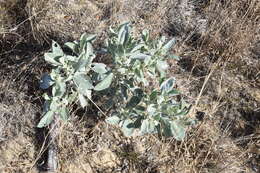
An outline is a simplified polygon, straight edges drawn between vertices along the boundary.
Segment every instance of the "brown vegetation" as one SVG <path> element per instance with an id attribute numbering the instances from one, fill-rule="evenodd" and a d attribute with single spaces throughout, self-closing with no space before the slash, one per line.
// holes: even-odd
<path id="1" fill-rule="evenodd" d="M 44 62 L 43 55 L 49 48 L 50 41 L 54 39 L 61 43 L 70 40 L 78 39 L 83 32 L 95 33 L 100 37 L 95 46 L 99 46 L 106 36 L 106 32 L 109 27 L 127 20 L 133 23 L 135 34 L 144 29 L 149 29 L 154 37 L 165 35 L 169 38 L 174 37 L 178 40 L 173 52 L 183 57 L 179 62 L 171 61 L 171 74 L 177 78 L 177 86 L 182 92 L 185 99 L 193 105 L 191 114 L 199 119 L 199 123 L 189 129 L 187 137 L 182 143 L 171 139 L 160 139 L 155 135 L 132 138 L 125 138 L 119 130 L 106 124 L 91 111 L 77 110 L 73 111 L 71 121 L 62 124 L 58 140 L 59 148 L 59 172 L 65 173 L 98 172 L 161 172 L 170 173 L 179 172 L 183 173 L 212 172 L 220 173 L 260 172 L 260 152 L 260 2 L 256 0 L 219 1 L 213 0 L 184 0 L 180 1 L 168 0 L 86 0 L 67 0 L 63 1 L 51 0 L 0 0 L 0 153 L 0 172 L 7 173 L 18 173 L 37 172 L 43 163 L 41 155 L 45 149 L 41 146 L 47 134 L 35 128 L 41 114 L 41 108 L 43 101 L 41 97 L 42 92 L 38 87 L 38 81 L 42 73 L 49 70 L 50 66 Z"/>

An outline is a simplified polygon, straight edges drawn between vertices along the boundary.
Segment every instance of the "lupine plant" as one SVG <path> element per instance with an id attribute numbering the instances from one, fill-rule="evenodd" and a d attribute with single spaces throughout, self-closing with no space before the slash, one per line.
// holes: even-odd
<path id="1" fill-rule="evenodd" d="M 169 66 L 166 59 L 173 58 L 178 60 L 178 56 L 170 55 L 169 51 L 175 43 L 174 39 L 167 42 L 165 37 L 162 37 L 158 40 L 152 40 L 148 31 L 144 30 L 139 38 L 135 38 L 131 31 L 131 27 L 129 23 L 125 23 L 116 28 L 110 28 L 109 36 L 105 43 L 105 53 L 109 54 L 112 58 L 112 62 L 109 69 L 104 63 L 94 63 L 95 53 L 92 46 L 95 36 L 83 34 L 78 42 L 69 42 L 65 44 L 73 53 L 69 55 L 64 53 L 61 47 L 54 41 L 52 45 L 52 52 L 45 54 L 45 60 L 54 66 L 50 74 L 44 74 L 41 83 L 41 88 L 46 89 L 52 85 L 52 91 L 51 96 L 46 94 L 44 97 L 46 101 L 45 104 L 44 115 L 37 127 L 43 127 L 49 124 L 55 114 L 60 116 L 64 120 L 68 119 L 68 106 L 78 100 L 82 108 L 87 107 L 90 102 L 94 103 L 91 96 L 96 95 L 109 96 L 103 105 L 102 109 L 112 109 L 107 117 L 106 122 L 110 124 L 119 126 L 126 136 L 150 134 L 155 133 L 168 137 L 172 136 L 178 140 L 182 140 L 185 136 L 186 128 L 196 121 L 187 116 L 190 106 L 182 100 L 177 100 L 175 97 L 181 93 L 174 88 L 175 84 L 175 77 L 170 77 L 167 73 Z"/>

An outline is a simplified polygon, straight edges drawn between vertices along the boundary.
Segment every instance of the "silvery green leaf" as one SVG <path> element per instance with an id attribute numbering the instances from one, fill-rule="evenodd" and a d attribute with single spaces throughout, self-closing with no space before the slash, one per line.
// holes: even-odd
<path id="1" fill-rule="evenodd" d="M 141 135 L 147 134 L 151 134 L 156 132 L 156 128 L 155 124 L 153 120 L 146 119 L 144 120 L 143 120 L 140 131 L 141 133 Z"/>
<path id="2" fill-rule="evenodd" d="M 83 108 L 87 106 L 88 105 L 88 101 L 85 97 L 84 95 L 80 94 L 78 95 L 80 103 L 80 104 Z"/>
<path id="3" fill-rule="evenodd" d="M 95 40 L 96 39 L 96 35 L 94 34 L 89 34 L 86 39 L 87 41 L 91 42 Z"/>
<path id="4" fill-rule="evenodd" d="M 174 44 L 175 44 L 176 40 L 174 38 L 172 39 L 167 43 L 164 45 L 162 49 L 163 49 L 163 51 L 167 52 L 171 49 Z"/>
<path id="5" fill-rule="evenodd" d="M 142 39 L 145 43 L 146 42 L 149 40 L 149 31 L 145 29 L 145 30 L 142 31 Z"/>
<path id="6" fill-rule="evenodd" d="M 170 122 L 171 126 L 171 130 L 173 135 L 176 140 L 183 140 L 185 136 L 186 130 L 182 123 L 180 121 L 176 120 L 174 121 L 172 121 Z"/>
<path id="7" fill-rule="evenodd" d="M 92 44 L 88 42 L 87 44 L 86 42 L 86 49 L 87 47 L 86 52 L 86 57 L 89 57 L 94 55 L 94 50 Z"/>
<path id="8" fill-rule="evenodd" d="M 45 72 L 41 78 L 40 83 L 40 88 L 43 89 L 48 89 L 51 85 L 55 84 L 54 83 L 49 74 L 46 73 Z"/>
<path id="9" fill-rule="evenodd" d="M 133 132 L 134 132 L 134 128 L 132 127 L 133 123 L 133 121 L 128 119 L 127 119 L 123 121 L 122 124 L 122 130 L 125 136 L 129 137 L 132 136 Z"/>
<path id="10" fill-rule="evenodd" d="M 78 54 L 79 52 L 78 48 L 78 44 L 74 42 L 67 42 L 66 44 L 65 42 L 65 46 L 66 46 L 71 49 L 74 53 Z"/>
<path id="11" fill-rule="evenodd" d="M 109 30 L 112 34 L 116 34 L 116 33 L 112 27 L 110 25 Z"/>
<path id="12" fill-rule="evenodd" d="M 56 100 L 52 100 L 50 103 L 50 110 L 52 111 L 56 111 L 59 107 L 60 106 L 58 102 Z"/>
<path id="13" fill-rule="evenodd" d="M 171 77 L 173 78 L 170 78 L 166 80 L 163 82 L 162 83 L 160 86 L 160 90 L 164 92 L 168 92 L 167 93 L 173 90 L 173 89 L 175 82 L 175 78 Z"/>
<path id="14" fill-rule="evenodd" d="M 75 74 L 73 79 L 78 88 L 79 92 L 82 94 L 83 94 L 88 90 L 92 89 L 95 87 L 92 84 L 92 82 L 89 77 L 88 77 L 85 75 L 81 73 L 77 73 L 79 74 Z"/>
<path id="15" fill-rule="evenodd" d="M 86 90 L 85 93 L 83 93 L 88 99 L 92 99 L 92 90 Z"/>
<path id="16" fill-rule="evenodd" d="M 177 89 L 172 89 L 172 90 L 168 92 L 168 95 L 172 97 L 173 96 L 180 95 L 180 91 L 176 90 Z"/>
<path id="17" fill-rule="evenodd" d="M 131 51 L 131 53 L 135 53 L 135 52 L 140 50 L 140 49 L 144 47 L 144 44 L 139 44 L 135 46 Z"/>
<path id="18" fill-rule="evenodd" d="M 189 113 L 189 109 L 184 109 L 180 111 L 173 116 L 180 117 L 184 117 Z"/>
<path id="19" fill-rule="evenodd" d="M 136 59 L 143 60 L 152 56 L 141 53 L 135 53 L 131 55 L 130 58 L 132 59 Z"/>
<path id="20" fill-rule="evenodd" d="M 58 54 L 52 53 L 45 53 L 44 56 L 45 61 L 49 62 L 50 63 L 55 66 L 58 66 L 62 64 L 58 61 L 58 58 L 62 57 Z"/>
<path id="21" fill-rule="evenodd" d="M 118 71 L 119 72 L 122 74 L 125 74 L 127 70 L 126 68 L 119 68 Z"/>
<path id="22" fill-rule="evenodd" d="M 126 36 L 127 32 L 125 30 L 124 31 L 122 27 L 122 31 L 121 29 L 118 36 L 118 41 L 122 46 L 126 40 Z"/>
<path id="23" fill-rule="evenodd" d="M 160 49 L 163 45 L 166 40 L 166 38 L 167 37 L 163 36 L 158 40 L 157 47 L 158 48 Z"/>
<path id="24" fill-rule="evenodd" d="M 68 120 L 69 111 L 68 110 L 66 107 L 62 107 L 59 112 L 61 119 L 64 121 Z"/>
<path id="25" fill-rule="evenodd" d="M 145 58 L 144 60 L 144 64 L 149 67 L 147 68 L 149 69 L 154 68 L 155 70 L 154 66 L 148 64 L 151 64 L 152 60 L 151 62 L 152 58 L 152 56 L 149 56 Z"/>
<path id="26" fill-rule="evenodd" d="M 173 136 L 173 134 L 170 121 L 168 118 L 161 118 L 162 122 L 161 123 L 161 128 L 163 129 L 161 129 L 163 133 L 164 136 L 169 137 Z"/>
<path id="27" fill-rule="evenodd" d="M 73 65 L 74 70 L 77 71 L 84 71 L 86 66 L 88 63 L 88 57 L 86 57 L 86 53 L 84 52 L 83 52 L 79 55 L 79 59 L 77 63 Z"/>
<path id="28" fill-rule="evenodd" d="M 52 95 L 56 97 L 60 97 L 63 96 L 66 91 L 66 85 L 64 81 L 60 79 L 55 81 L 55 85 L 52 89 Z"/>
<path id="29" fill-rule="evenodd" d="M 170 59 L 174 59 L 178 61 L 181 59 L 180 56 L 174 55 L 168 55 L 168 56 Z"/>
<path id="30" fill-rule="evenodd" d="M 49 111 L 45 113 L 43 117 L 40 121 L 37 126 L 38 128 L 42 128 L 50 124 L 53 119 L 54 113 L 53 111 Z"/>
<path id="31" fill-rule="evenodd" d="M 120 121 L 120 118 L 119 117 L 114 115 L 115 116 L 113 116 L 106 118 L 106 120 L 105 121 L 110 124 L 113 125 L 118 125 Z"/>
<path id="32" fill-rule="evenodd" d="M 43 98 L 47 101 L 51 100 L 51 97 L 46 93 L 44 93 L 43 96 Z"/>
<path id="33" fill-rule="evenodd" d="M 126 24 L 122 24 L 119 28 L 118 37 L 118 42 L 122 45 L 128 40 L 129 32 L 129 28 L 128 24 L 130 23 L 124 23 Z"/>
<path id="34" fill-rule="evenodd" d="M 150 116 L 154 116 L 156 111 L 155 105 L 154 104 L 150 104 L 149 106 L 148 104 L 147 111 L 148 115 Z"/>
<path id="35" fill-rule="evenodd" d="M 106 65 L 102 63 L 93 63 L 94 67 L 91 68 L 97 73 L 102 74 L 103 74 L 107 72 Z"/>
<path id="36" fill-rule="evenodd" d="M 73 103 L 77 98 L 78 93 L 74 91 L 70 91 L 73 93 L 69 94 L 68 98 L 68 102 L 71 103 Z"/>
<path id="37" fill-rule="evenodd" d="M 69 61 L 75 62 L 79 59 L 75 56 L 66 55 L 65 57 L 64 55 L 64 59 L 65 59 Z"/>
<path id="38" fill-rule="evenodd" d="M 157 103 L 158 105 L 162 104 L 165 100 L 164 96 L 162 95 L 158 95 L 157 99 Z"/>
<path id="39" fill-rule="evenodd" d="M 113 77 L 113 73 L 111 73 L 107 76 L 93 88 L 95 89 L 93 90 L 100 91 L 108 88 L 112 82 Z"/>
<path id="40" fill-rule="evenodd" d="M 167 70 L 169 66 L 167 62 L 165 61 L 158 60 L 156 66 L 157 70 L 161 73 L 163 73 Z"/>
<path id="41" fill-rule="evenodd" d="M 52 41 L 52 51 L 55 55 L 59 56 L 63 56 L 64 55 L 63 51 L 58 43 L 54 41 Z"/>

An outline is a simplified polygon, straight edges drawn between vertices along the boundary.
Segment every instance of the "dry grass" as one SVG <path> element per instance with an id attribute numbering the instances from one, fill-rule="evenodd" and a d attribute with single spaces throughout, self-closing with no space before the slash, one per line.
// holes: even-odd
<path id="1" fill-rule="evenodd" d="M 41 137 L 35 127 L 39 118 L 42 102 L 38 88 L 37 82 L 43 72 L 51 68 L 44 63 L 42 56 L 52 38 L 62 43 L 68 40 L 78 39 L 82 32 L 95 33 L 100 36 L 97 46 L 101 43 L 109 26 L 128 20 L 134 22 L 135 34 L 145 28 L 151 30 L 153 37 L 164 35 L 178 39 L 174 52 L 182 57 L 181 62 L 171 61 L 171 72 L 177 79 L 177 86 L 183 93 L 183 97 L 193 105 L 192 116 L 197 116 L 200 120 L 196 126 L 190 128 L 186 139 L 182 142 L 178 142 L 172 139 L 160 139 L 153 135 L 134 138 L 125 138 L 118 129 L 112 127 L 97 119 L 93 113 L 86 112 L 79 110 L 70 122 L 62 124 L 59 136 L 59 172 L 67 173 L 74 172 L 160 172 L 205 173 L 210 172 L 223 173 L 258 172 L 260 159 L 260 84 L 260 4 L 258 0 L 224 1 L 201 1 L 185 0 L 181 1 L 165 0 L 132 1 L 120 0 L 70 0 L 64 1 L 50 0 L 4 1 L 0 1 L 0 76 L 0 129 L 0 172 L 8 173 L 17 172 L 34 172 L 33 167 L 41 147 L 37 142 Z"/>

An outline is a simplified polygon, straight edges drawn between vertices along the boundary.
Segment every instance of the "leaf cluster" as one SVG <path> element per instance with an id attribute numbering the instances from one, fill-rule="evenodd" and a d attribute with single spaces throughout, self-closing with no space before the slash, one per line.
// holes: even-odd
<path id="1" fill-rule="evenodd" d="M 67 120 L 69 112 L 68 105 L 77 101 L 78 101 L 83 108 L 87 106 L 92 97 L 94 91 L 100 91 L 105 89 L 109 87 L 111 83 L 113 78 L 113 74 L 109 68 L 105 64 L 101 63 L 97 63 L 93 62 L 96 55 L 93 49 L 92 43 L 95 39 L 94 35 L 83 34 L 80 39 L 80 41 L 68 42 L 64 45 L 74 53 L 70 54 L 66 54 L 63 50 L 59 44 L 53 41 L 52 46 L 52 51 L 44 54 L 44 56 L 46 61 L 54 67 L 50 74 L 44 74 L 40 82 L 40 88 L 47 89 L 52 86 L 51 96 L 45 94 L 44 116 L 41 120 L 38 125 L 39 128 L 46 126 L 50 123 L 55 115 L 60 116 L 62 120 Z"/>
<path id="2" fill-rule="evenodd" d="M 44 116 L 37 127 L 43 127 L 49 124 L 52 120 L 54 115 L 59 115 L 63 120 L 67 120 L 69 112 L 68 105 L 78 101 L 82 107 L 86 108 L 92 99 L 93 94 L 102 97 L 105 95 L 109 96 L 107 102 L 102 105 L 105 110 L 113 108 L 111 115 L 106 120 L 106 122 L 114 125 L 118 125 L 126 136 L 131 136 L 135 134 L 141 135 L 155 133 L 168 137 L 172 136 L 178 140 L 182 140 L 185 136 L 187 126 L 196 122 L 187 116 L 190 106 L 182 100 L 177 101 L 176 96 L 181 93 L 174 88 L 175 84 L 175 78 L 168 77 L 167 73 L 169 66 L 167 62 L 169 58 L 179 60 L 178 56 L 170 55 L 169 51 L 175 43 L 174 39 L 167 41 L 165 37 L 155 40 L 151 39 L 148 31 L 144 30 L 139 38 L 135 38 L 131 31 L 131 24 L 125 23 L 116 28 L 110 28 L 109 36 L 105 42 L 105 52 L 111 55 L 113 61 L 110 67 L 102 63 L 98 63 L 94 62 L 95 54 L 92 44 L 95 39 L 94 35 L 83 34 L 79 41 L 65 43 L 65 46 L 71 50 L 71 54 L 65 53 L 58 43 L 53 41 L 52 47 L 52 51 L 45 54 L 45 60 L 54 66 L 51 73 L 43 75 L 40 85 L 41 89 L 46 89 L 52 86 L 50 95 L 45 94 Z"/>

